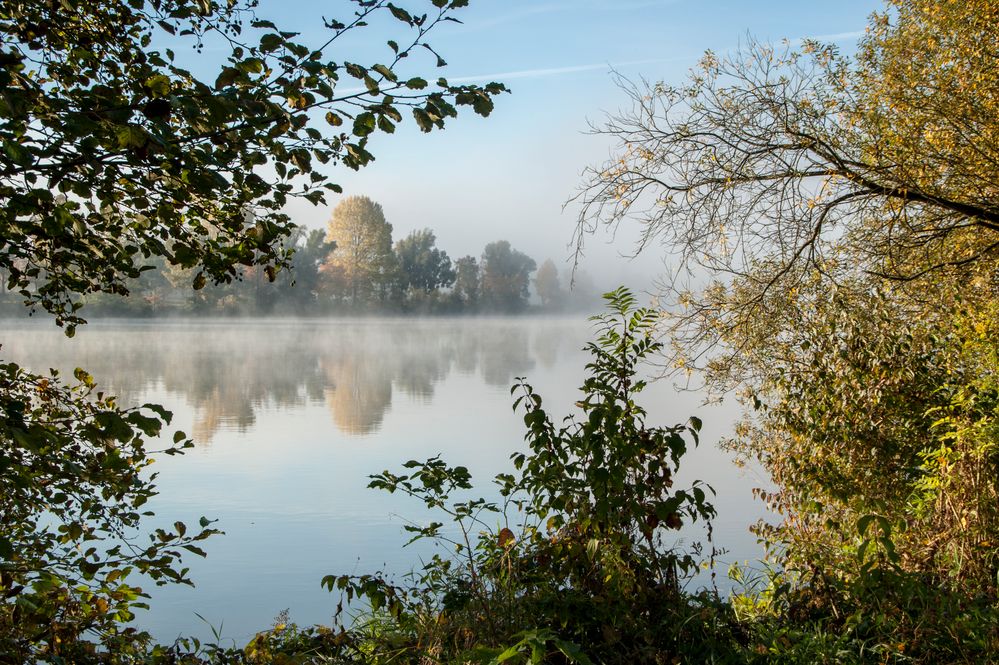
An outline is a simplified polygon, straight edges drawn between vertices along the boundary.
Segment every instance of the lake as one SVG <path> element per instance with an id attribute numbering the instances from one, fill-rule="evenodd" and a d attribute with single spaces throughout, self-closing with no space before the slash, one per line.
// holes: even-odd
<path id="1" fill-rule="evenodd" d="M 173 427 L 191 434 L 197 446 L 182 456 L 157 459 L 159 495 L 150 507 L 157 513 L 152 523 L 167 525 L 178 519 L 194 524 L 205 514 L 227 533 L 204 542 L 209 557 L 186 559 L 197 587 L 150 588 L 152 610 L 138 613 L 137 623 L 167 642 L 180 635 L 211 635 L 209 624 L 240 646 L 285 608 L 298 624 L 328 623 L 338 598 L 319 588 L 322 575 L 382 571 L 405 574 L 432 550 L 426 545 L 403 548 L 406 521 L 428 521 L 428 513 L 407 498 L 366 489 L 367 475 L 440 454 L 448 463 L 468 466 L 484 496 L 496 496 L 489 479 L 511 468 L 510 453 L 524 449 L 522 415 L 511 410 L 510 388 L 516 377 L 527 376 L 556 420 L 572 411 L 588 357 L 582 349 L 592 332 L 585 319 L 371 319 L 347 320 L 111 320 L 91 323 L 70 340 L 49 322 L 4 322 L 0 327 L 1 356 L 35 370 L 84 368 L 124 405 L 158 402 L 175 412 Z M 685 459 L 676 486 L 681 487 L 697 477 L 714 486 L 716 497 L 715 545 L 726 549 L 717 568 L 721 589 L 728 563 L 759 559 L 762 550 L 746 528 L 767 513 L 751 495 L 752 488 L 767 484 L 758 472 L 738 468 L 714 444 L 730 432 L 738 412 L 733 405 L 704 407 L 697 393 L 675 391 L 667 380 L 652 383 L 639 401 L 649 410 L 650 425 L 673 425 L 697 414 L 704 422 L 701 445 Z M 684 542 L 704 539 L 702 530 L 681 531 Z M 711 582 L 704 574 L 694 584 Z"/>

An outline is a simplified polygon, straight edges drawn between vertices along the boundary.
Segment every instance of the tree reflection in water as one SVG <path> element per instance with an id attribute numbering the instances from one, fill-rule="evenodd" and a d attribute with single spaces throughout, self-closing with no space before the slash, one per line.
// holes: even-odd
<path id="1" fill-rule="evenodd" d="M 467 319 L 366 319 L 358 320 L 174 320 L 94 322 L 73 339 L 67 339 L 54 326 L 10 324 L 0 334 L 4 344 L 0 356 L 18 361 L 35 371 L 54 367 L 67 374 L 79 365 L 96 377 L 101 390 L 118 395 L 123 403 L 138 403 L 149 391 L 160 390 L 183 397 L 194 410 L 193 438 L 200 444 L 208 444 L 219 430 L 247 431 L 262 408 L 284 409 L 325 403 L 338 430 L 346 435 L 369 435 L 378 431 L 397 391 L 413 399 L 430 401 L 436 388 L 451 372 L 478 374 L 492 387 L 507 388 L 517 376 L 528 375 L 534 366 L 532 350 L 540 351 L 545 365 L 553 363 L 563 345 L 578 346 L 582 341 L 564 333 L 581 327 L 524 325 L 524 319 L 471 320 Z"/>

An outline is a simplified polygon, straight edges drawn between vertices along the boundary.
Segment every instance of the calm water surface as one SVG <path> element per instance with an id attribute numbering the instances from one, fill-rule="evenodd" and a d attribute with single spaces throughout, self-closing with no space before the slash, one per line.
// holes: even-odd
<path id="1" fill-rule="evenodd" d="M 338 599 L 319 588 L 322 575 L 382 571 L 405 573 L 433 550 L 428 546 L 402 548 L 404 523 L 429 519 L 420 505 L 399 496 L 366 489 L 367 475 L 438 454 L 471 470 L 484 496 L 495 496 L 489 481 L 497 473 L 510 470 L 509 454 L 524 447 L 522 418 L 511 410 L 510 386 L 524 375 L 544 398 L 549 413 L 558 419 L 570 412 L 583 379 L 591 327 L 582 320 L 365 319 L 347 320 L 102 321 L 90 324 L 67 340 L 53 324 L 0 323 L 1 356 L 36 370 L 85 368 L 124 404 L 160 403 L 175 411 L 174 426 L 194 437 L 197 447 L 182 456 L 157 460 L 159 496 L 151 508 L 165 526 L 179 519 L 195 524 L 202 514 L 215 519 L 226 534 L 206 540 L 207 559 L 188 559 L 197 588 L 150 588 L 152 609 L 139 615 L 138 622 L 161 640 L 211 633 L 195 612 L 240 646 L 285 608 L 299 624 L 328 622 Z M 766 513 L 750 490 L 765 483 L 759 474 L 736 468 L 714 444 L 730 432 L 736 413 L 732 407 L 702 407 L 698 394 L 677 393 L 663 381 L 651 384 L 641 401 L 650 412 L 650 424 L 675 425 L 695 413 L 705 421 L 701 446 L 686 458 L 677 486 L 698 477 L 716 489 L 715 543 L 729 551 L 720 558 L 719 577 L 731 562 L 758 559 L 761 550 L 746 528 Z M 682 537 L 704 539 L 696 528 Z"/>

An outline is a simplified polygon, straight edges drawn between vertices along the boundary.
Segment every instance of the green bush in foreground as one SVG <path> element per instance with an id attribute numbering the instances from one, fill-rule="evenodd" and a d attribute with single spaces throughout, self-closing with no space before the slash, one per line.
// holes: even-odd
<path id="1" fill-rule="evenodd" d="M 375 576 L 324 578 L 324 586 L 368 599 L 379 638 L 367 642 L 370 660 L 502 662 L 520 654 L 534 662 L 556 653 L 573 662 L 665 662 L 689 647 L 683 638 L 695 601 L 682 593 L 681 582 L 697 569 L 699 550 L 677 551 L 675 533 L 685 522 L 708 521 L 715 514 L 702 483 L 685 490 L 674 488 L 674 476 L 682 455 L 697 438 L 699 421 L 667 428 L 646 426 L 646 413 L 634 400 L 646 383 L 635 378 L 638 363 L 661 347 L 652 337 L 657 312 L 636 307 L 633 295 L 622 289 L 607 295 L 610 313 L 596 318 L 600 337 L 586 347 L 592 355 L 578 407 L 583 414 L 554 424 L 542 405 L 542 399 L 523 379 L 513 390 L 527 426 L 528 451 L 512 456 L 518 474 L 497 475 L 503 505 L 479 499 L 461 501 L 452 498 L 473 487 L 466 468 L 449 466 L 439 459 L 407 463 L 404 475 L 386 471 L 373 477 L 372 487 L 409 494 L 449 517 L 450 525 L 435 521 L 426 527 L 408 527 L 416 539 L 431 538 L 451 545 L 456 556 L 432 558 L 406 588 L 394 586 Z"/>
<path id="2" fill-rule="evenodd" d="M 394 586 L 377 576 L 325 578 L 323 584 L 369 600 L 372 610 L 349 635 L 358 640 L 356 655 L 362 662 L 400 662 L 803 663 L 976 663 L 997 661 L 999 614 L 993 598 L 971 586 L 957 586 L 900 565 L 891 524 L 874 514 L 857 523 L 856 547 L 841 555 L 859 557 L 856 576 L 844 577 L 831 570 L 777 569 L 760 585 L 736 570 L 734 595 L 723 601 L 710 592 L 685 593 L 680 581 L 694 570 L 700 550 L 678 551 L 668 546 L 667 537 L 685 521 L 708 520 L 715 514 L 698 483 L 688 490 L 674 490 L 672 479 L 689 439 L 696 443 L 699 421 L 671 428 L 649 428 L 634 397 L 645 385 L 635 378 L 638 362 L 660 348 L 651 336 L 655 313 L 634 307 L 633 296 L 621 289 L 607 296 L 610 314 L 596 318 L 600 328 L 583 388 L 582 419 L 569 417 L 557 428 L 543 409 L 541 398 L 523 381 L 514 388 L 527 428 L 528 452 L 512 456 L 519 475 L 497 476 L 505 501 L 501 506 L 483 500 L 455 501 L 452 496 L 472 488 L 468 470 L 434 459 L 407 463 L 405 475 L 384 472 L 373 478 L 372 487 L 407 493 L 450 516 L 452 529 L 439 522 L 412 529 L 415 538 L 433 538 L 453 545 L 456 557 L 432 559 L 408 586 Z"/>

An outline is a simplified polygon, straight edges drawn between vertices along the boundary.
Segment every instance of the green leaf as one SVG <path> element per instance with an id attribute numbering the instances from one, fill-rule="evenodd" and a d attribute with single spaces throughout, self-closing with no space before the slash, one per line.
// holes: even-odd
<path id="1" fill-rule="evenodd" d="M 395 129 L 395 125 L 386 117 L 383 115 L 378 117 L 377 125 L 380 130 L 389 134 L 394 133 Z"/>
<path id="2" fill-rule="evenodd" d="M 258 74 L 264 71 L 264 63 L 261 59 L 252 57 L 243 60 L 236 64 L 236 68 L 241 72 Z"/>
<path id="3" fill-rule="evenodd" d="M 387 6 L 395 18 L 408 24 L 412 26 L 414 22 L 413 18 L 409 12 L 389 2 Z"/>
<path id="4" fill-rule="evenodd" d="M 295 149 L 289 153 L 289 159 L 290 163 L 303 172 L 308 172 L 311 168 L 311 155 L 306 149 Z"/>
<path id="5" fill-rule="evenodd" d="M 427 112 L 420 108 L 414 108 L 412 112 L 415 119 L 421 131 L 425 132 L 430 132 L 432 129 L 434 124 Z"/>
<path id="6" fill-rule="evenodd" d="M 21 166 L 26 166 L 32 164 L 32 156 L 30 151 L 20 144 L 12 141 L 3 140 L 3 148 L 4 152 L 12 161 Z"/>
<path id="7" fill-rule="evenodd" d="M 171 90 L 171 79 L 165 75 L 159 74 L 147 79 L 145 83 L 146 88 L 154 98 L 164 97 L 170 94 Z"/>
<path id="8" fill-rule="evenodd" d="M 113 410 L 96 413 L 94 418 L 96 423 L 102 428 L 105 435 L 122 442 L 127 442 L 133 437 L 133 430 L 121 415 Z"/>
<path id="9" fill-rule="evenodd" d="M 229 86 L 233 84 L 235 80 L 241 76 L 241 72 L 237 69 L 232 67 L 225 67 L 217 78 L 215 84 L 215 89 L 221 89 Z"/>
<path id="10" fill-rule="evenodd" d="M 153 437 L 158 435 L 161 427 L 161 423 L 158 419 L 144 416 L 137 412 L 133 411 L 127 415 L 128 422 L 140 429 L 146 436 Z"/>
<path id="11" fill-rule="evenodd" d="M 490 665 L 493 663 L 500 664 L 520 655 L 520 650 L 523 643 L 517 643 L 504 651 L 493 659 Z"/>
<path id="12" fill-rule="evenodd" d="M 494 108 L 494 104 L 491 98 L 484 94 L 481 94 L 476 96 L 473 102 L 473 108 L 475 112 L 481 116 L 488 117 Z"/>
<path id="13" fill-rule="evenodd" d="M 857 523 L 857 529 L 860 536 L 865 536 L 868 529 L 870 525 L 878 516 L 871 514 L 862 516 Z"/>
<path id="14" fill-rule="evenodd" d="M 260 40 L 260 49 L 264 52 L 271 52 L 278 49 L 284 41 L 279 35 L 273 33 L 269 33 L 262 36 Z"/>
<path id="15" fill-rule="evenodd" d="M 357 64 L 346 62 L 344 66 L 349 75 L 357 79 L 363 79 L 368 76 L 367 69 Z"/>
<path id="16" fill-rule="evenodd" d="M 373 132 L 376 126 L 376 119 L 373 113 L 369 112 L 365 112 L 360 114 L 354 119 L 353 130 L 354 135 L 361 137 L 365 137 Z"/>
<path id="17" fill-rule="evenodd" d="M 93 377 L 91 375 L 81 368 L 78 367 L 74 369 L 74 378 L 89 388 L 95 386 Z"/>
<path id="18" fill-rule="evenodd" d="M 386 79 L 393 82 L 397 81 L 397 78 L 393 71 L 386 66 L 381 64 L 375 64 L 371 69 L 382 75 Z"/>

